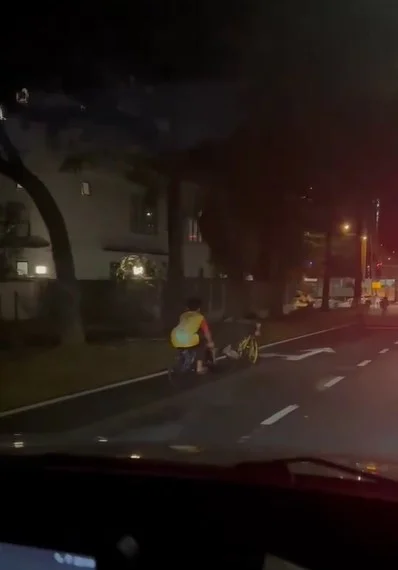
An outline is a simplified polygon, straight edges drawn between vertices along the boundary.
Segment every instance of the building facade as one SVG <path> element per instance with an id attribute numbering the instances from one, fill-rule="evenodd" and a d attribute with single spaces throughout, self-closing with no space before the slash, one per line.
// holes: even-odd
<path id="1" fill-rule="evenodd" d="M 35 122 L 26 130 L 19 120 L 10 119 L 7 124 L 7 131 L 11 139 L 20 152 L 26 165 L 49 189 L 64 218 L 71 244 L 77 279 L 109 279 L 114 276 L 116 267 L 124 256 L 132 254 L 145 256 L 155 263 L 161 274 L 166 272 L 168 257 L 168 236 L 165 186 L 160 183 L 150 188 L 132 181 L 127 177 L 125 170 L 113 162 L 91 166 L 85 165 L 75 170 L 64 171 L 61 166 L 69 149 L 75 148 L 79 128 L 65 129 L 56 146 L 51 149 L 46 141 L 47 134 L 43 125 Z M 0 177 L 0 216 L 2 249 L 16 274 L 20 277 L 55 278 L 51 245 L 46 227 L 40 214 L 26 191 L 7 178 Z M 211 276 L 208 247 L 203 242 L 195 214 L 188 206 L 192 201 L 190 194 L 195 191 L 191 184 L 183 185 L 184 220 L 185 234 L 183 248 L 184 272 L 187 277 Z M 113 130 L 108 139 L 109 145 L 114 145 L 114 137 L 118 135 Z"/>

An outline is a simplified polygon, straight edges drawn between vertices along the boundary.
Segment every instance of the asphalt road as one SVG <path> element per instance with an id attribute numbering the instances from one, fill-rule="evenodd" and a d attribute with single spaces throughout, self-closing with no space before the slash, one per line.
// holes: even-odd
<path id="1" fill-rule="evenodd" d="M 350 454 L 365 456 L 398 456 L 398 324 L 378 319 L 363 327 L 355 326 L 306 338 L 267 349 L 260 365 L 244 373 L 226 376 L 211 384 L 205 385 L 165 401 L 147 406 L 138 413 L 124 414 L 110 418 L 80 432 L 90 438 L 100 435 L 110 441 L 131 442 L 134 447 L 139 443 L 165 443 L 177 445 L 196 445 L 206 447 L 240 447 L 261 451 L 265 456 L 300 454 Z M 300 359 L 290 358 L 306 354 L 302 351 L 313 351 L 310 356 Z M 315 353 L 315 349 L 328 348 L 334 351 Z"/>
<path id="2" fill-rule="evenodd" d="M 56 404 L 35 409 L 21 413 L 9 415 L 0 414 L 0 435 L 8 435 L 16 433 L 55 434 L 66 432 L 70 435 L 71 431 L 80 429 L 93 424 L 101 425 L 105 420 L 126 415 L 129 417 L 133 413 L 154 402 L 160 402 L 175 396 L 176 390 L 166 375 L 151 378 L 141 382 L 132 382 L 119 387 L 72 399 L 63 400 Z M 223 362 L 219 365 L 220 370 L 218 374 L 197 378 L 190 378 L 186 385 L 180 381 L 177 392 L 192 388 L 192 382 L 201 385 L 218 383 L 224 373 L 231 379 L 231 371 L 236 368 L 236 364 Z M 305 342 L 298 341 L 289 345 L 289 350 L 298 350 L 306 346 Z M 249 370 L 237 376 L 244 378 L 253 371 Z"/>
<path id="3" fill-rule="evenodd" d="M 44 438 L 61 438 L 66 442 L 88 442 L 99 436 L 111 441 L 156 443 L 260 449 L 264 456 L 323 453 L 373 455 L 397 455 L 398 451 L 398 318 L 377 318 L 366 320 L 366 326 L 356 325 L 265 348 L 260 364 L 242 371 L 227 370 L 205 379 L 197 379 L 197 386 L 176 394 L 165 377 L 148 380 L 0 419 L 0 434 L 6 437 L 12 434 L 43 434 Z"/>

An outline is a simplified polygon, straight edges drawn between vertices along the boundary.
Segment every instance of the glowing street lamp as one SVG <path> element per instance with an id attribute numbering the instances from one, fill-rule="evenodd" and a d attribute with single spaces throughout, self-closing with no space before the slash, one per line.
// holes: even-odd
<path id="1" fill-rule="evenodd" d="M 348 223 L 344 223 L 342 226 L 342 230 L 345 232 L 349 232 L 351 228 L 351 225 Z"/>

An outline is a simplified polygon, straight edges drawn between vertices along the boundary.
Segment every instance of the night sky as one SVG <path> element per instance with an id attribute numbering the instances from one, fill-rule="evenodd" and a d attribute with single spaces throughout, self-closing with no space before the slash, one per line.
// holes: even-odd
<path id="1" fill-rule="evenodd" d="M 127 73 L 150 82 L 212 77 L 240 78 L 266 91 L 274 88 L 282 77 L 288 77 L 289 96 L 300 105 L 312 101 L 326 109 L 338 102 L 348 108 L 360 97 L 377 101 L 379 105 L 398 109 L 398 5 L 392 0 L 330 0 L 326 3 L 312 0 L 273 0 L 249 0 L 188 2 L 184 0 L 136 0 L 132 2 L 90 3 L 70 2 L 66 4 L 49 3 L 47 11 L 35 4 L 21 3 L 3 8 L 0 53 L 4 92 L 23 86 L 59 85 L 100 86 L 104 67 L 112 74 Z M 398 250 L 398 160 L 396 174 L 392 171 L 382 188 L 375 189 L 375 195 L 381 197 L 381 221 L 382 241 L 386 247 Z"/>

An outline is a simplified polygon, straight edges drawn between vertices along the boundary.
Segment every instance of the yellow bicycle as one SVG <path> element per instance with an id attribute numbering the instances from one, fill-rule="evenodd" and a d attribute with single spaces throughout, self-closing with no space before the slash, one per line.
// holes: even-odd
<path id="1" fill-rule="evenodd" d="M 257 337 L 260 336 L 260 332 L 261 324 L 257 322 L 256 326 L 255 331 L 242 339 L 238 345 L 237 352 L 240 358 L 246 358 L 251 364 L 255 364 L 257 362 L 259 355 L 259 347 Z"/>

